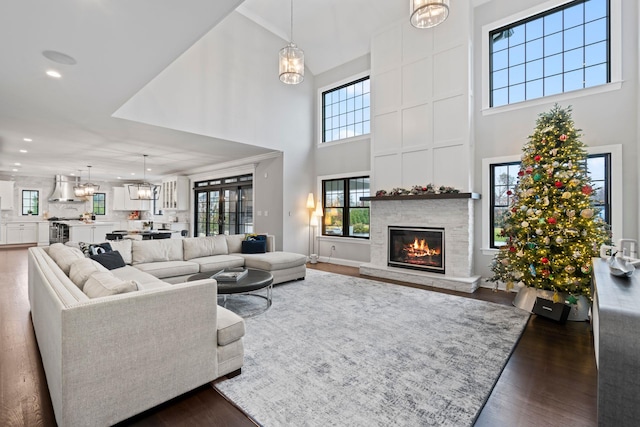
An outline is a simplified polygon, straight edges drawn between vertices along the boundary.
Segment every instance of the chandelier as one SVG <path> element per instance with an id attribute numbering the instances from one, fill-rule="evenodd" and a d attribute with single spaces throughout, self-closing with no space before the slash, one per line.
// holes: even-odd
<path id="1" fill-rule="evenodd" d="M 80 184 L 74 187 L 74 195 L 77 197 L 91 197 L 99 190 L 100 186 L 95 184 L 91 183 L 90 172 L 92 166 L 88 166 L 88 183 Z"/>
<path id="2" fill-rule="evenodd" d="M 129 184 L 128 187 L 130 200 L 151 200 L 155 199 L 155 193 L 157 186 L 153 184 L 146 182 L 146 161 L 147 155 L 143 155 L 143 183 Z"/>
<path id="3" fill-rule="evenodd" d="M 413 26 L 417 28 L 430 28 L 436 26 L 445 21 L 449 13 L 449 0 L 410 0 L 410 21 Z"/>
<path id="4" fill-rule="evenodd" d="M 282 82 L 286 84 L 298 84 L 302 82 L 304 78 L 304 52 L 293 43 L 293 0 L 291 0 L 291 16 L 290 43 L 279 51 L 279 77 Z"/>

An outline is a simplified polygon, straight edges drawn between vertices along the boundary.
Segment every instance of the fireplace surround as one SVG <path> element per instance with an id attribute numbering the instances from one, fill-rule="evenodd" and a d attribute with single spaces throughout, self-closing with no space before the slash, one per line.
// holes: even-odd
<path id="1" fill-rule="evenodd" d="M 473 274 L 473 260 L 474 206 L 480 195 L 475 193 L 443 194 L 369 197 L 361 199 L 370 201 L 370 262 L 360 266 L 360 274 L 407 282 L 422 285 L 472 293 L 479 286 L 480 276 Z M 403 268 L 389 264 L 389 250 L 388 233 L 389 227 L 443 229 L 443 272 L 427 271 L 423 269 Z"/>
<path id="2" fill-rule="evenodd" d="M 444 228 L 388 226 L 388 260 L 387 265 L 393 267 L 405 268 L 444 274 L 445 273 L 444 252 Z"/>

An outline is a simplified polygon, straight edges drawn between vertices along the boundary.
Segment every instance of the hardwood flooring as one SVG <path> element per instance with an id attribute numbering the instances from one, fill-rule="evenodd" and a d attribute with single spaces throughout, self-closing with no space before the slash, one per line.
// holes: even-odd
<path id="1" fill-rule="evenodd" d="M 592 337 L 589 324 L 585 322 L 571 322 L 561 325 L 532 315 L 524 332 L 477 421 L 475 426 L 573 426 L 588 427 L 597 425 L 596 406 L 596 370 Z M 23 248 L 0 249 L 0 425 L 9 427 L 26 426 L 55 426 L 55 420 L 38 349 L 31 323 L 27 293 L 27 251 Z M 210 386 L 204 386 L 119 424 L 123 426 L 194 426 L 255 427 L 254 423 Z M 507 305 L 511 304 L 514 294 L 480 289 L 473 294 L 448 293 Z M 308 267 L 345 275 L 360 276 L 356 268 L 320 263 Z M 477 364 L 483 363 L 482 354 L 477 354 Z M 341 425 L 339 418 L 334 425 Z M 384 281 L 402 284 L 388 279 Z"/>

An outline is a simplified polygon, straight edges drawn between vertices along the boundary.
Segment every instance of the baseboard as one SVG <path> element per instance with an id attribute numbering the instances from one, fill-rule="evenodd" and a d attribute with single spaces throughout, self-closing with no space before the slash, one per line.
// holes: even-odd
<path id="1" fill-rule="evenodd" d="M 345 259 L 341 259 L 333 257 L 322 257 L 322 256 L 318 258 L 319 262 L 329 263 L 333 264 L 359 268 L 364 262 Z"/>

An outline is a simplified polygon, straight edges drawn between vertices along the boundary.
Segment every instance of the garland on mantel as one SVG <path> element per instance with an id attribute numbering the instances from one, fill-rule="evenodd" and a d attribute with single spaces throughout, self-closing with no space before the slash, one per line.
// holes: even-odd
<path id="1" fill-rule="evenodd" d="M 375 195 L 376 197 L 393 196 L 414 195 L 437 194 L 447 194 L 460 193 L 460 190 L 453 187 L 447 186 L 441 186 L 437 188 L 432 184 L 430 183 L 425 186 L 417 185 L 414 186 L 409 190 L 402 188 L 393 188 L 389 193 L 385 190 L 378 190 Z"/>

